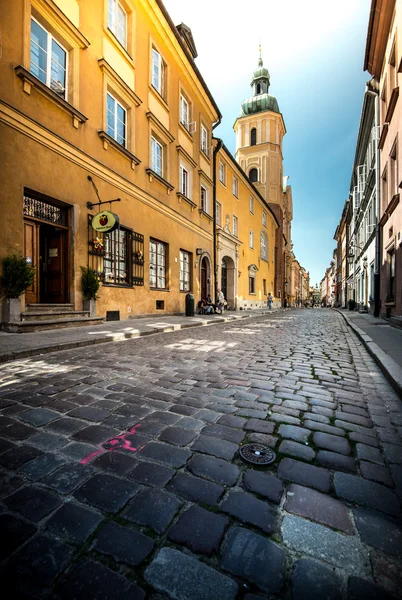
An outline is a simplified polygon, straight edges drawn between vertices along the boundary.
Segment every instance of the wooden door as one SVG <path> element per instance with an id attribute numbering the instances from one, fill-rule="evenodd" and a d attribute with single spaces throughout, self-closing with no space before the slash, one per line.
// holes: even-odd
<path id="1" fill-rule="evenodd" d="M 206 299 L 208 293 L 207 286 L 207 268 L 206 259 L 204 258 L 202 259 L 201 268 L 201 299 Z"/>
<path id="2" fill-rule="evenodd" d="M 47 226 L 42 226 L 40 240 L 42 264 L 41 275 L 41 302 L 46 303 L 65 303 L 66 268 L 66 231 Z"/>
<path id="3" fill-rule="evenodd" d="M 28 287 L 25 293 L 25 299 L 26 303 L 38 303 L 39 299 L 39 263 L 38 248 L 39 226 L 33 221 L 26 220 L 24 223 L 24 255 L 27 263 L 32 265 L 35 269 L 35 277 L 33 282 L 29 288 Z"/>

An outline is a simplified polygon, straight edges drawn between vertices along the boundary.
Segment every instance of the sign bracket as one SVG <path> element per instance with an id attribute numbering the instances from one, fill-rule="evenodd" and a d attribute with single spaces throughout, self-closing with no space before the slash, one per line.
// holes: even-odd
<path id="1" fill-rule="evenodd" d="M 94 210 L 92 209 L 96 206 L 100 206 L 104 204 L 110 204 L 114 202 L 119 202 L 122 200 L 119 198 L 107 201 L 101 201 L 98 190 L 91 176 L 89 174 L 87 177 L 90 182 L 91 182 L 95 192 L 99 200 L 99 202 L 97 203 L 93 203 L 89 201 L 85 204 L 89 210 Z"/>

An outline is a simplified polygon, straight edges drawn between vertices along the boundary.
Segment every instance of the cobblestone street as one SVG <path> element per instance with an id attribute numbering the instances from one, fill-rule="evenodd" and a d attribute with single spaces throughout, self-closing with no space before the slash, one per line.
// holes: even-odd
<path id="1" fill-rule="evenodd" d="M 2 583 L 9 597 L 79 599 L 224 600 L 270 598 L 302 600 L 362 600 L 402 598 L 402 404 L 376 364 L 337 312 L 324 309 L 283 311 L 271 315 L 72 350 L 10 362 L 0 366 L 0 442 Z M 276 460 L 268 466 L 254 466 L 241 459 L 238 447 L 251 442 L 266 444 L 276 452 Z"/>

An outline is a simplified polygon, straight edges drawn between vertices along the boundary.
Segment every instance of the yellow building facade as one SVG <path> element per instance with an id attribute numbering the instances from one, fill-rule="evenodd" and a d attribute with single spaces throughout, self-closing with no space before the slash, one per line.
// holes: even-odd
<path id="1" fill-rule="evenodd" d="M 160 0 L 17 0 L 1 4 L 3 57 L 0 63 L 1 209 L 7 217 L 0 239 L 0 258 L 13 251 L 19 251 L 36 270 L 35 283 L 26 291 L 22 305 L 68 304 L 77 311 L 82 309 L 81 266 L 89 266 L 97 271 L 102 282 L 97 303 L 97 315 L 107 316 L 108 311 L 117 311 L 120 318 L 141 314 L 184 312 L 186 292 L 192 292 L 196 299 L 213 290 L 213 204 L 212 129 L 221 119 L 220 112 L 195 64 L 196 49 L 190 30 L 183 24 L 176 29 Z M 92 228 L 92 219 L 100 212 L 118 215 L 119 227 L 104 231 Z"/>

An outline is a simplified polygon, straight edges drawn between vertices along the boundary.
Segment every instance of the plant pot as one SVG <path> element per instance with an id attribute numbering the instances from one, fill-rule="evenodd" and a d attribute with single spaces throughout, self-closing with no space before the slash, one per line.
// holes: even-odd
<path id="1" fill-rule="evenodd" d="M 84 300 L 83 305 L 84 311 L 88 311 L 90 317 L 95 317 L 96 315 L 96 300 Z"/>
<path id="2" fill-rule="evenodd" d="M 21 303 L 20 298 L 4 298 L 2 301 L 2 319 L 3 323 L 17 322 L 21 320 Z"/>

